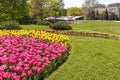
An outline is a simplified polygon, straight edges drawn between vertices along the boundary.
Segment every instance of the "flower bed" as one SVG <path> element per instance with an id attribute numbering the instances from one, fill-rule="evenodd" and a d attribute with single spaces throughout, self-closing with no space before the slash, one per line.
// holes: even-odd
<path id="1" fill-rule="evenodd" d="M 0 36 L 22 36 L 26 37 L 39 38 L 45 39 L 47 41 L 51 41 L 53 43 L 59 43 L 65 46 L 69 45 L 70 41 L 68 37 L 64 35 L 59 34 L 55 34 L 43 31 L 37 30 L 0 30 Z"/>
<path id="2" fill-rule="evenodd" d="M 105 33 L 97 32 L 90 32 L 76 31 L 61 31 L 49 30 L 45 30 L 46 32 L 55 33 L 69 35 L 76 35 L 80 36 L 78 35 L 83 36 L 97 37 L 107 38 L 112 39 L 119 39 L 119 36 L 117 35 L 113 35 Z"/>
<path id="3" fill-rule="evenodd" d="M 36 31 L 32 30 L 32 31 L 23 30 L 17 31 L 19 30 L 8 30 L 10 31 L 2 30 L 4 31 L 0 31 L 0 68 L 0 80 L 42 80 L 42 78 L 43 78 L 49 75 L 49 74 L 66 60 L 69 54 L 69 48 L 70 50 L 69 43 L 69 38 L 65 36 L 57 34 L 49 33 L 41 31 Z"/>

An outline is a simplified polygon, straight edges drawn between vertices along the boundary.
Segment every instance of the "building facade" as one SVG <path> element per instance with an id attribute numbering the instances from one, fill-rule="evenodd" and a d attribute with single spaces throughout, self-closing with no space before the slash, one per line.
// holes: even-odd
<path id="1" fill-rule="evenodd" d="M 110 16 L 111 13 L 112 14 L 116 15 L 119 19 L 120 17 L 120 3 L 112 3 L 114 4 L 110 4 L 107 6 L 107 10 Z"/>
<path id="2" fill-rule="evenodd" d="M 100 14 L 107 12 L 106 11 L 106 9 L 109 17 L 109 20 L 118 20 L 119 19 L 120 21 L 120 3 L 111 3 L 113 4 L 109 4 L 106 6 L 103 4 L 97 4 L 94 6 L 95 14 L 96 12 Z"/>
<path id="3" fill-rule="evenodd" d="M 96 4 L 94 8 L 95 8 L 95 12 L 101 13 L 105 11 L 106 8 L 104 4 Z"/>

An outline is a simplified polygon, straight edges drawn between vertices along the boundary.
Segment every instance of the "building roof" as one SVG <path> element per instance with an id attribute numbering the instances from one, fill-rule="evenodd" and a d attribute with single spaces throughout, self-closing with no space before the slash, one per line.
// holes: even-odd
<path id="1" fill-rule="evenodd" d="M 108 4 L 108 7 L 120 7 L 120 3 L 111 3 L 113 4 Z"/>
<path id="2" fill-rule="evenodd" d="M 103 4 L 97 4 L 96 3 L 95 8 L 105 8 L 105 5 Z"/>

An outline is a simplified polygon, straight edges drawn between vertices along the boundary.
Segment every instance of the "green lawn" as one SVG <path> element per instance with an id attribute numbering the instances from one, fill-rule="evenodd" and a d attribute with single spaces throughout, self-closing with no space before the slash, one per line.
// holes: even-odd
<path id="1" fill-rule="evenodd" d="M 69 24 L 72 26 L 73 30 L 82 31 L 94 31 L 107 33 L 114 34 L 119 34 L 120 36 L 120 22 L 116 22 L 106 21 L 83 21 L 82 23 L 74 24 Z M 23 29 L 32 30 L 32 29 L 37 30 L 47 30 L 45 29 L 50 30 L 49 26 L 37 25 L 22 25 Z"/>
<path id="2" fill-rule="evenodd" d="M 72 49 L 71 54 L 66 62 L 54 72 L 53 73 L 53 74 L 49 76 L 46 80 L 120 80 L 120 47 L 120 40 L 112 40 L 99 38 L 85 37 L 73 36 L 69 36 L 71 40 Z"/>
<path id="3" fill-rule="evenodd" d="M 69 36 L 71 40 L 72 49 L 71 52 L 70 57 L 69 55 L 68 60 L 55 71 L 47 78 L 44 80 L 120 80 L 120 40 L 116 40 L 99 38 L 92 37 L 76 36 Z M 96 31 L 108 33 L 112 34 L 116 34 L 120 35 L 120 23 L 116 22 L 97 21 L 96 21 L 90 21 L 86 22 L 78 24 L 71 24 L 73 28 L 73 29 L 77 30 L 90 31 Z M 29 29 L 36 29 L 35 27 L 38 27 L 36 28 L 42 30 L 45 29 L 50 29 L 46 26 L 42 28 L 42 26 L 37 26 L 31 25 L 35 28 L 31 28 L 29 25 Z M 23 26 L 25 30 L 27 28 L 28 28 L 27 26 Z"/>
<path id="4" fill-rule="evenodd" d="M 88 31 L 95 31 L 108 33 L 115 34 L 120 34 L 120 22 L 116 22 L 106 21 L 85 21 L 82 23 L 76 24 L 72 24 L 70 25 L 74 28 L 73 29 L 77 30 Z"/>
<path id="5" fill-rule="evenodd" d="M 41 30 L 50 29 L 48 26 L 38 25 L 21 25 L 23 29 L 28 30 Z"/>

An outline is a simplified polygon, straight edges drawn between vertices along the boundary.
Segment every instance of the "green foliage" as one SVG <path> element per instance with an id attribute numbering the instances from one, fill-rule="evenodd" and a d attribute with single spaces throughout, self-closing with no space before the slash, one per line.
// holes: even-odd
<path id="1" fill-rule="evenodd" d="M 63 9 L 65 4 L 64 4 L 63 0 L 58 0 L 59 6 L 60 4 L 61 9 Z"/>
<path id="2" fill-rule="evenodd" d="M 63 9 L 62 12 L 61 16 L 67 16 L 67 9 Z"/>
<path id="3" fill-rule="evenodd" d="M 34 18 L 40 17 L 41 19 L 41 20 L 46 17 L 53 16 L 58 16 L 62 15 L 63 5 L 64 7 L 63 1 L 61 0 L 57 1 L 59 0 L 31 0 L 31 4 L 30 8 L 32 17 L 36 17 Z"/>
<path id="4" fill-rule="evenodd" d="M 0 0 L 0 19 L 3 19 L 0 21 L 7 20 L 17 20 L 15 19 L 22 18 L 24 16 L 28 15 L 29 11 L 28 12 L 27 0 Z"/>
<path id="5" fill-rule="evenodd" d="M 36 17 L 40 15 L 41 18 L 43 15 L 43 5 L 44 1 L 42 0 L 31 0 L 30 8 L 31 12 L 31 15 L 34 17 Z"/>
<path id="6" fill-rule="evenodd" d="M 104 20 L 108 20 L 109 17 L 107 9 L 106 10 L 104 14 Z"/>
<path id="7" fill-rule="evenodd" d="M 67 14 L 69 16 L 79 16 L 83 15 L 84 12 L 82 8 L 76 7 L 72 7 L 68 9 Z"/>
<path id="8" fill-rule="evenodd" d="M 98 19 L 100 20 L 104 20 L 104 13 L 106 12 L 103 11 L 101 12 L 99 12 Z"/>
<path id="9" fill-rule="evenodd" d="M 51 30 L 52 29 L 57 30 L 71 30 L 73 28 L 71 26 L 64 22 L 57 22 L 50 25 Z"/>
<path id="10" fill-rule="evenodd" d="M 39 25 L 50 25 L 50 22 L 46 21 L 40 21 L 36 23 Z"/>
<path id="11" fill-rule="evenodd" d="M 38 16 L 37 20 L 37 24 L 40 25 L 50 25 L 50 22 L 41 20 Z"/>
<path id="12" fill-rule="evenodd" d="M 90 18 L 91 20 L 95 20 L 95 11 L 93 9 L 90 13 Z"/>
<path id="13" fill-rule="evenodd" d="M 28 16 L 24 16 L 21 18 L 17 19 L 17 21 L 21 24 L 29 24 L 29 21 L 32 19 Z"/>
<path id="14" fill-rule="evenodd" d="M 49 26 L 41 25 L 21 25 L 21 27 L 25 30 L 50 30 Z"/>
<path id="15" fill-rule="evenodd" d="M 4 30 L 2 29 L 11 30 L 18 30 L 22 29 L 19 24 L 20 23 L 18 23 L 14 21 L 3 21 L 5 22 L 1 22 L 0 25 L 0 29 L 1 29 Z"/>

